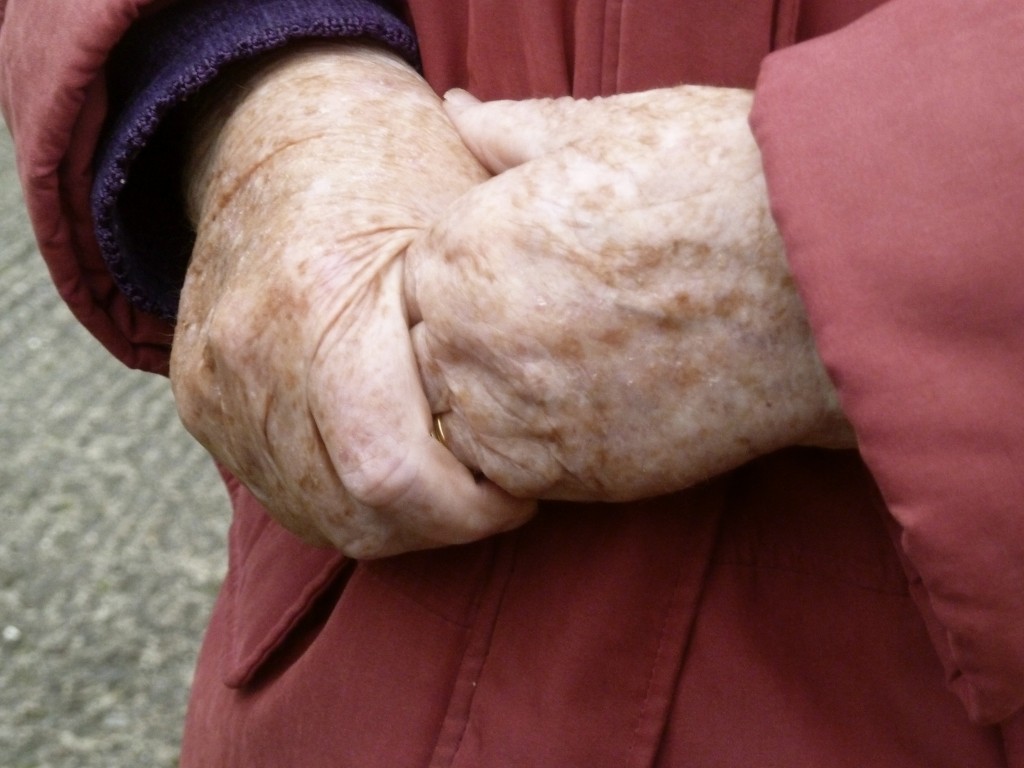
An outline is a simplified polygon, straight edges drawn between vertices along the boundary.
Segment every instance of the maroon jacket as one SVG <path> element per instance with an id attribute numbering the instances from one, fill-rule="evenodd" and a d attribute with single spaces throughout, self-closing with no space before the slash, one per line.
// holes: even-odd
<path id="1" fill-rule="evenodd" d="M 465 85 L 481 97 L 611 93 L 679 82 L 758 86 L 752 123 L 763 153 L 773 205 L 818 343 L 860 440 L 860 455 L 796 449 L 777 453 L 690 492 L 630 505 L 550 505 L 524 529 L 474 545 L 360 564 L 303 545 L 269 521 L 252 497 L 229 478 L 235 509 L 229 573 L 200 658 L 183 750 L 183 766 L 982 766 L 1024 766 L 1024 342 L 1024 173 L 1024 5 L 1003 0 L 909 0 L 563 1 L 409 0 L 427 77 L 437 89 Z M 80 319 L 128 364 L 164 371 L 168 327 L 127 305 L 97 258 L 87 202 L 91 158 L 104 109 L 101 71 L 108 52 L 146 2 L 127 0 L 9 0 L 0 34 L 0 98 L 17 146 L 30 214 L 56 283 Z"/>

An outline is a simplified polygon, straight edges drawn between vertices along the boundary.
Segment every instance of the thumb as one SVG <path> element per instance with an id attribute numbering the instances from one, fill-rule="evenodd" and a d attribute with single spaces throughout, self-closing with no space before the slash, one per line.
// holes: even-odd
<path id="1" fill-rule="evenodd" d="M 505 100 L 481 102 L 464 90 L 454 89 L 444 95 L 444 107 L 466 146 L 491 173 L 497 174 L 569 145 L 585 136 L 590 102 L 566 97 L 555 99 Z"/>

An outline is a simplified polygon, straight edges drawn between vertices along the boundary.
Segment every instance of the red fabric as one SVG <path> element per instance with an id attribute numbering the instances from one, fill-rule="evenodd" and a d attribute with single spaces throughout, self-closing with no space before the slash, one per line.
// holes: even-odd
<path id="1" fill-rule="evenodd" d="M 246 491 L 230 481 L 235 510 L 229 576 L 218 602 L 198 666 L 182 758 L 182 766 L 679 766 L 1024 766 L 1022 553 L 1019 409 L 1022 287 L 1010 262 L 1021 242 L 1021 11 L 1003 0 L 895 0 L 846 29 L 771 55 L 761 74 L 754 125 L 762 146 L 775 210 L 821 347 L 862 441 L 869 472 L 855 455 L 795 450 L 768 457 L 692 492 L 634 505 L 552 505 L 522 530 L 478 544 L 357 565 L 300 543 L 275 526 Z M 481 97 L 609 93 L 681 82 L 751 85 L 769 49 L 832 32 L 881 4 L 874 0 L 738 0 L 728 3 L 674 2 L 410 0 L 428 77 L 438 89 L 467 84 Z M 145 3 L 131 0 L 8 0 L 0 36 L 0 100 L 15 137 L 31 215 L 58 286 L 82 321 L 124 361 L 158 371 L 166 365 L 167 329 L 129 309 L 99 265 L 87 215 L 88 162 L 104 107 L 99 72 L 107 52 Z"/>
<path id="2" fill-rule="evenodd" d="M 731 501 L 733 513 L 725 520 L 704 590 L 702 610 L 692 636 L 663 747 L 665 766 L 869 766 L 873 768 L 1002 765 L 1003 759 L 997 731 L 969 727 L 961 709 L 938 683 L 942 672 L 908 594 L 898 558 L 885 539 L 883 505 L 860 463 L 835 456 L 792 453 L 754 464 L 738 477 Z M 874 507 L 877 517 L 863 514 Z"/>
<path id="3" fill-rule="evenodd" d="M 600 0 L 552 1 L 502 5 L 438 0 L 417 0 L 407 3 L 424 55 L 425 76 L 441 92 L 455 86 L 466 87 L 482 99 L 572 95 L 582 98 L 690 82 L 727 86 L 752 86 L 763 56 L 772 48 L 776 0 L 746 0 L 740 3 L 679 2 L 675 0 L 651 0 L 641 3 L 607 2 Z M 783 7 L 795 5 L 794 0 L 785 0 Z"/>
<path id="4" fill-rule="evenodd" d="M 1024 109 L 1024 6 L 995 0 L 966 4 L 952 0 L 908 0 L 892 3 L 834 37 L 798 46 L 767 61 L 753 121 L 762 145 L 774 205 L 797 280 L 804 291 L 819 348 L 841 390 L 844 409 L 856 425 L 862 453 L 900 525 L 918 599 L 930 621 L 951 682 L 977 721 L 999 721 L 1024 707 L 1024 408 L 1024 272 L 1020 268 L 1024 238 Z"/>
<path id="5" fill-rule="evenodd" d="M 276 625 L 282 605 L 267 599 L 300 559 L 312 557 L 299 543 L 264 537 L 265 517 L 248 494 L 237 488 L 233 541 L 264 567 L 249 572 L 250 590 L 226 589 L 220 599 L 197 673 L 182 764 L 265 766 L 521 765 L 652 766 L 828 766 L 885 768 L 1007 766 L 998 729 L 974 727 L 944 683 L 941 669 L 907 588 L 899 557 L 886 532 L 884 505 L 860 462 L 852 454 L 794 450 L 765 459 L 698 490 L 629 507 L 553 505 L 522 530 L 473 546 L 413 554 L 346 570 L 285 635 Z M 237 659 L 254 657 L 239 689 Z M 271 636 L 274 651 L 262 655 Z"/>
<path id="6" fill-rule="evenodd" d="M 57 289 L 77 318 L 117 357 L 130 366 L 165 373 L 172 329 L 156 318 L 137 312 L 116 288 L 102 261 L 93 231 L 89 199 L 92 157 L 105 113 L 105 88 L 99 73 L 111 48 L 135 19 L 148 0 L 6 0 L 0 34 L 0 106 L 17 148 L 18 169 L 37 240 Z"/>

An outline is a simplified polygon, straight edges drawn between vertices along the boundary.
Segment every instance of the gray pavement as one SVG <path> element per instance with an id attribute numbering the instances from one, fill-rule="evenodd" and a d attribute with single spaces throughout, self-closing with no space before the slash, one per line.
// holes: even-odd
<path id="1" fill-rule="evenodd" d="M 226 495 L 209 461 L 178 424 L 165 379 L 126 370 L 78 326 L 56 296 L 33 244 L 14 173 L 9 136 L 0 122 L 0 482 L 0 768 L 159 768 L 176 765 L 180 730 L 191 672 L 203 628 L 224 570 L 224 540 L 228 519 Z"/>

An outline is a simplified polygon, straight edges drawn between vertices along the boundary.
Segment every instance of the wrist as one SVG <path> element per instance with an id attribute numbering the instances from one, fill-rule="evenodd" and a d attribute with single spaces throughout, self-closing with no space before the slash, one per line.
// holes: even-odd
<path id="1" fill-rule="evenodd" d="M 333 148 L 315 147 L 325 164 L 340 160 L 363 171 L 379 166 L 396 121 L 414 122 L 414 115 L 434 111 L 440 114 L 438 100 L 420 76 L 400 58 L 371 44 L 350 43 L 338 44 L 313 43 L 299 46 L 244 64 L 223 76 L 198 107 L 186 165 L 186 196 L 189 218 L 197 227 L 203 216 L 216 215 L 253 173 L 279 152 L 321 140 L 334 142 Z M 424 130 L 430 130 L 431 120 L 424 120 Z"/>

